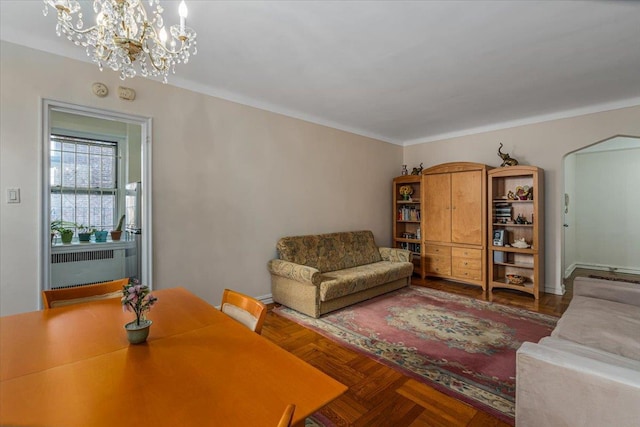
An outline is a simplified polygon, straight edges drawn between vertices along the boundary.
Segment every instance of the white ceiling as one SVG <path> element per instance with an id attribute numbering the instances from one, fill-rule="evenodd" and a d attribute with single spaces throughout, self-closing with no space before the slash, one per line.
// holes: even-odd
<path id="1" fill-rule="evenodd" d="M 187 1 L 189 12 L 187 24 L 198 32 L 198 54 L 188 64 L 178 66 L 176 75 L 168 83 L 386 141 L 405 145 L 498 128 L 640 104 L 640 2 L 636 1 L 275 1 Z M 0 37 L 4 40 L 87 61 L 84 50 L 55 35 L 55 20 L 53 12 L 44 18 L 42 1 L 0 1 Z M 177 23 L 177 1 L 161 1 L 165 8 L 165 23 Z M 84 2 L 85 21 L 92 21 L 90 2 Z"/>

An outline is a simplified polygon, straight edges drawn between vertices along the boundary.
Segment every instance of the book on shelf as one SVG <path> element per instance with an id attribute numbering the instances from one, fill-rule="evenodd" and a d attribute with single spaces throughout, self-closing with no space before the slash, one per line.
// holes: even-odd
<path id="1" fill-rule="evenodd" d="M 398 215 L 397 219 L 401 221 L 420 221 L 421 214 L 420 209 L 413 206 L 403 206 L 398 209 Z"/>

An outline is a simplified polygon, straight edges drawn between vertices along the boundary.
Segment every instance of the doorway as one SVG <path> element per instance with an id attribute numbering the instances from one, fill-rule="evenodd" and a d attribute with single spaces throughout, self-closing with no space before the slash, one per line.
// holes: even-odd
<path id="1" fill-rule="evenodd" d="M 151 118 L 142 117 L 48 100 L 43 100 L 42 183 L 41 241 L 43 252 L 41 289 L 70 287 L 127 277 L 135 277 L 152 287 L 152 275 L 151 148 Z M 119 237 L 117 232 L 111 236 L 109 232 L 119 228 L 124 232 Z M 137 202 L 137 206 L 130 207 L 131 200 Z M 127 228 L 135 222 L 136 229 Z M 136 188 L 136 195 L 129 188 Z"/>
<path id="2" fill-rule="evenodd" d="M 570 286 L 575 276 L 593 276 L 612 277 L 628 280 L 640 279 L 640 247 L 637 243 L 640 238 L 640 222 L 637 214 L 640 210 L 640 198 L 636 197 L 640 183 L 640 137 L 615 136 L 566 155 L 564 159 L 564 171 L 563 244 L 562 256 L 563 276 L 567 291 L 571 291 Z"/>

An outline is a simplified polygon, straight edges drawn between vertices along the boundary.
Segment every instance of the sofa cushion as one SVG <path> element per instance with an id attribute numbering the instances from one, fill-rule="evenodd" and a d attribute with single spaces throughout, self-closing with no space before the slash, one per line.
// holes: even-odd
<path id="1" fill-rule="evenodd" d="M 640 360 L 640 311 L 637 306 L 629 305 L 617 302 L 582 296 L 574 296 L 568 308 L 562 316 L 553 332 L 552 336 L 572 341 L 636 360 Z"/>
<path id="2" fill-rule="evenodd" d="M 326 301 L 330 300 L 371 288 L 400 279 L 411 276 L 413 272 L 413 264 L 409 262 L 399 262 L 381 261 L 376 263 L 363 265 L 346 269 L 324 273 L 323 277 L 327 279 L 320 284 L 320 301 Z"/>
<path id="3" fill-rule="evenodd" d="M 538 344 L 578 356 L 597 361 L 613 366 L 636 370 L 640 373 L 640 361 L 632 359 L 615 354 L 595 348 L 586 346 L 575 342 L 550 336 L 541 339 Z"/>
<path id="4" fill-rule="evenodd" d="M 349 268 L 381 261 L 382 259 L 371 231 L 355 231 L 313 235 L 285 237 L 278 240 L 277 247 L 280 259 L 316 268 L 321 272 L 327 272 Z"/>

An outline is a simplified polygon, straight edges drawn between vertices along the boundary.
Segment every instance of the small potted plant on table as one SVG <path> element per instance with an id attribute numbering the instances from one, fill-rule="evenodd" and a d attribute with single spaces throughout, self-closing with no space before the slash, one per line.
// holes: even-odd
<path id="1" fill-rule="evenodd" d="M 124 310 L 134 312 L 136 316 L 136 320 L 128 323 L 124 326 L 127 333 L 127 338 L 131 344 L 138 344 L 146 341 L 152 321 L 147 319 L 144 315 L 157 301 L 157 297 L 151 294 L 148 286 L 140 284 L 137 279 L 133 279 L 127 284 L 123 286 L 123 296 L 121 300 Z"/>

